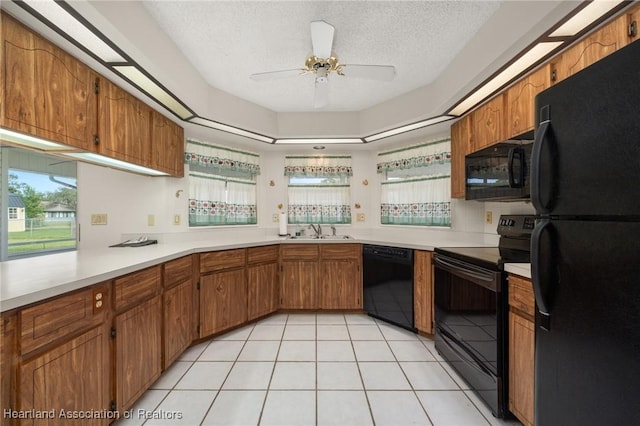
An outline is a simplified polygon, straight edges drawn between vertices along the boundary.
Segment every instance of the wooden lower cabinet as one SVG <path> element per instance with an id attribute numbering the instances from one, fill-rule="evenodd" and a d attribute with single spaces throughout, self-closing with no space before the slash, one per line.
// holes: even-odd
<path id="1" fill-rule="evenodd" d="M 434 334 L 433 324 L 434 322 L 433 281 L 433 272 L 432 257 L 433 253 L 429 251 L 415 250 L 414 253 L 414 326 L 421 332 L 429 334 Z"/>
<path id="2" fill-rule="evenodd" d="M 161 296 L 159 295 L 115 317 L 113 322 L 115 333 L 114 348 L 116 409 L 121 412 L 128 409 L 147 389 L 161 374 L 161 358 L 162 348 L 161 344 L 162 316 Z"/>
<path id="3" fill-rule="evenodd" d="M 278 310 L 279 306 L 279 286 L 278 263 L 276 262 L 254 265 L 249 265 L 247 269 L 248 304 L 247 308 L 248 312 L 248 320 L 252 320 L 272 313 Z"/>
<path id="4" fill-rule="evenodd" d="M 287 309 L 317 309 L 318 305 L 317 301 L 316 292 L 318 277 L 318 260 L 290 260 L 281 262 L 280 308 Z"/>
<path id="5" fill-rule="evenodd" d="M 320 264 L 319 290 L 319 307 L 322 309 L 362 309 L 362 288 L 361 269 L 358 261 L 347 259 L 331 259 L 329 260 L 322 260 Z"/>
<path id="6" fill-rule="evenodd" d="M 530 280 L 510 274 L 509 279 L 509 410 L 526 426 L 532 426 L 534 422 L 534 362 L 535 340 L 534 312 L 535 306 L 533 291 Z"/>
<path id="7" fill-rule="evenodd" d="M 201 276 L 200 281 L 200 337 L 204 337 L 230 328 L 242 324 L 247 321 L 247 289 L 245 267 L 239 269 L 225 270 Z"/>
<path id="8" fill-rule="evenodd" d="M 163 300 L 163 369 L 168 368 L 192 342 L 192 336 L 191 332 L 192 328 L 193 300 L 193 285 L 190 278 L 188 280 L 163 292 Z"/>
<path id="9" fill-rule="evenodd" d="M 27 411 L 46 412 L 54 411 L 54 420 L 43 423 L 50 424 L 107 425 L 111 419 L 86 419 L 64 420 L 61 416 L 61 410 L 70 414 L 88 410 L 102 412 L 110 410 L 110 357 L 108 328 L 102 324 L 52 349 L 23 362 L 19 370 L 20 378 L 19 410 Z M 20 425 L 44 424 L 37 420 L 20 420 Z M 128 349 L 129 353 L 138 355 L 132 349 Z"/>

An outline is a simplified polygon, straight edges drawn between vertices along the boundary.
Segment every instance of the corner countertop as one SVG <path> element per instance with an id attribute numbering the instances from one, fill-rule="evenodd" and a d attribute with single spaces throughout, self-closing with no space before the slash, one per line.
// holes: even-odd
<path id="1" fill-rule="evenodd" d="M 531 279 L 531 267 L 530 263 L 505 263 L 505 271 L 520 276 Z"/>
<path id="2" fill-rule="evenodd" d="M 156 244 L 142 247 L 125 247 L 88 249 L 0 262 L 0 312 L 4 312 L 111 279 L 193 253 L 278 244 L 306 244 L 310 243 L 331 244 L 353 243 L 387 245 L 424 250 L 432 250 L 437 246 L 478 246 L 477 238 L 471 238 L 467 241 L 462 238 L 450 238 L 445 233 L 422 242 L 409 242 L 394 238 L 385 238 L 370 236 L 357 237 L 347 240 L 293 240 L 275 236 L 259 236 L 244 238 L 240 243 L 237 238 L 218 239 L 214 242 L 210 241 L 194 241 Z"/>

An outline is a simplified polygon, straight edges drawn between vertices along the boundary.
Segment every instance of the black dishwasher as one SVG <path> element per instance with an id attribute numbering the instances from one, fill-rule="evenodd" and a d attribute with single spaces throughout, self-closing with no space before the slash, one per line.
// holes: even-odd
<path id="1" fill-rule="evenodd" d="M 371 316 L 415 332 L 414 324 L 413 277 L 413 249 L 408 249 L 364 244 L 363 249 L 363 266 L 364 310 Z"/>

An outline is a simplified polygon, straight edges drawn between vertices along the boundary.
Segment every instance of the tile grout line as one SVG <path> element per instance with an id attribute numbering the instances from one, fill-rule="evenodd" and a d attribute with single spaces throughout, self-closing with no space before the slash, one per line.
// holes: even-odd
<path id="1" fill-rule="evenodd" d="M 289 323 L 289 314 L 285 314 L 287 315 L 284 322 L 284 325 L 279 345 L 276 354 L 273 366 L 265 394 L 257 424 L 256 426 L 260 425 L 263 419 L 264 411 L 266 407 L 266 403 L 271 389 L 271 382 L 272 382 L 278 360 L 279 355 L 282 344 L 282 339 L 283 339 L 286 328 Z"/>

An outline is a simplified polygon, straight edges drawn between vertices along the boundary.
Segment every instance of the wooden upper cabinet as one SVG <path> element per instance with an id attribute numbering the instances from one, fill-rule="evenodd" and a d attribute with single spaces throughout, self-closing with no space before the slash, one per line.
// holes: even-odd
<path id="1" fill-rule="evenodd" d="M 0 99 L 1 126 L 85 150 L 93 150 L 96 129 L 97 107 L 95 88 L 97 74 L 89 68 L 46 40 L 35 34 L 3 12 L 1 16 L 2 68 L 2 95 Z"/>
<path id="2" fill-rule="evenodd" d="M 451 198 L 465 198 L 465 156 L 473 151 L 472 126 L 472 115 L 468 114 L 461 118 L 451 126 L 451 151 L 452 155 L 451 170 Z"/>
<path id="3" fill-rule="evenodd" d="M 549 87 L 551 83 L 551 66 L 547 64 L 541 68 L 525 77 L 508 89 L 506 93 L 506 103 L 507 107 L 506 120 L 506 139 L 534 130 L 535 124 L 535 111 L 534 103 L 536 95 Z"/>
<path id="4" fill-rule="evenodd" d="M 593 32 L 565 51 L 551 62 L 552 82 L 555 83 L 561 81 L 605 57 L 626 45 L 630 41 L 628 35 L 628 16 L 624 14 L 597 30 Z"/>
<path id="5" fill-rule="evenodd" d="M 629 9 L 626 13 L 626 20 L 628 41 L 629 43 L 640 39 L 640 4 L 637 5 Z"/>
<path id="6" fill-rule="evenodd" d="M 504 126 L 505 115 L 504 94 L 499 94 L 491 100 L 472 112 L 473 120 L 474 151 L 477 151 L 506 139 L 505 134 L 505 124 Z"/>
<path id="7" fill-rule="evenodd" d="M 99 139 L 98 152 L 107 156 L 147 167 L 152 167 L 151 154 L 151 108 L 106 79 L 101 78 L 99 84 L 98 109 L 99 113 L 98 122 L 98 133 Z"/>
<path id="8" fill-rule="evenodd" d="M 152 111 L 151 132 L 151 149 L 152 167 L 153 169 L 165 172 L 177 177 L 184 177 L 184 129 L 155 110 Z"/>

